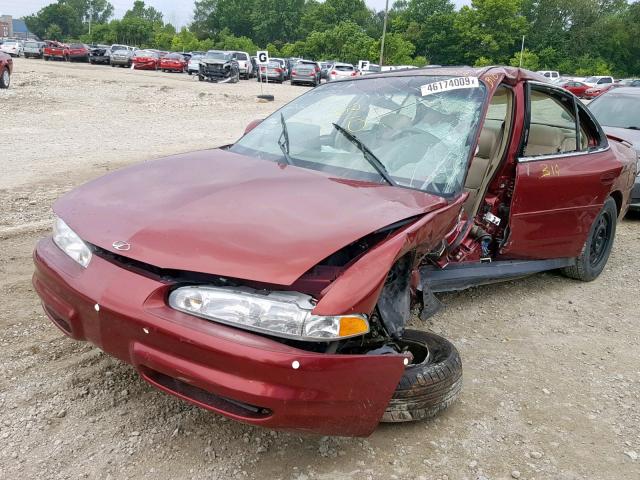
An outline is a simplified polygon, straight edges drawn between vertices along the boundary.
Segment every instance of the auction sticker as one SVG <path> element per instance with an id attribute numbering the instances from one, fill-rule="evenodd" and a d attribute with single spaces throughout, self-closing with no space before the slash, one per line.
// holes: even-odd
<path id="1" fill-rule="evenodd" d="M 437 93 L 461 89 L 475 88 L 479 87 L 479 82 L 478 77 L 468 76 L 470 77 L 460 77 L 452 78 L 427 84 L 421 86 L 421 92 L 422 96 L 425 96 Z"/>

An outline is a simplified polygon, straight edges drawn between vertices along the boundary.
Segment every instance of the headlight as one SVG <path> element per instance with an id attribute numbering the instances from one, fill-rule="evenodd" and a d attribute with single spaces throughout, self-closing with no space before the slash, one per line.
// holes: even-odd
<path id="1" fill-rule="evenodd" d="M 169 295 L 169 305 L 177 310 L 211 320 L 245 329 L 264 333 L 276 336 L 301 340 L 328 341 L 352 337 L 364 334 L 369 331 L 369 325 L 365 315 L 318 316 L 310 313 L 314 307 L 310 296 L 294 292 L 263 292 L 244 287 L 224 287 L 190 286 L 176 289 Z"/>
<path id="2" fill-rule="evenodd" d="M 89 248 L 73 230 L 60 218 L 56 218 L 53 229 L 53 242 L 64 252 L 83 267 L 86 268 L 89 264 L 92 258 L 92 254 Z"/>

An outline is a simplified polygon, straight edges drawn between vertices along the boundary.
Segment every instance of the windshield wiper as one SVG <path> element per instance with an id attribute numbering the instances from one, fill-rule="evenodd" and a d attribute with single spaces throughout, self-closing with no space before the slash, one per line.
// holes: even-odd
<path id="1" fill-rule="evenodd" d="M 293 163 L 290 156 L 290 146 L 288 132 L 286 123 L 282 112 L 280 116 L 282 128 L 282 132 L 278 140 L 278 144 L 282 152 L 286 162 L 288 165 L 292 165 Z"/>
<path id="2" fill-rule="evenodd" d="M 367 146 L 358 138 L 347 130 L 336 123 L 331 124 L 340 132 L 362 152 L 365 159 L 366 159 L 390 186 L 397 186 L 397 184 L 390 176 L 385 166 Z"/>

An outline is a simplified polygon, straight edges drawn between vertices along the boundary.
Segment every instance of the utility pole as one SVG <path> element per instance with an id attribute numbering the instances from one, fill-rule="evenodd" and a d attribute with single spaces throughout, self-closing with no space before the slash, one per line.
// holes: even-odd
<path id="1" fill-rule="evenodd" d="M 383 24 L 383 31 L 381 41 L 381 46 L 379 64 L 381 68 L 383 64 L 384 50 L 385 42 L 386 30 L 387 26 L 388 14 L 389 0 L 386 0 L 385 9 L 384 19 Z"/>
<path id="2" fill-rule="evenodd" d="M 522 68 L 523 62 L 523 57 L 525 41 L 525 37 L 523 34 L 522 40 L 520 56 L 520 68 Z"/>
<path id="3" fill-rule="evenodd" d="M 89 37 L 91 37 L 92 18 L 93 14 L 93 1 L 91 0 L 89 0 Z"/>

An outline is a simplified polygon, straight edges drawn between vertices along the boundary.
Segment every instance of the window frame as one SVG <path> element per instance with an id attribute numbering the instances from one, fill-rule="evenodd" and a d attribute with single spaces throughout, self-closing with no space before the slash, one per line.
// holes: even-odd
<path id="1" fill-rule="evenodd" d="M 552 159 L 567 158 L 586 155 L 603 152 L 611 149 L 606 135 L 599 124 L 588 109 L 583 105 L 579 105 L 580 101 L 576 96 L 568 92 L 563 89 L 552 86 L 546 83 L 534 81 L 527 81 L 524 88 L 525 98 L 524 126 L 517 159 L 518 163 L 523 163 L 537 161 L 542 161 Z M 582 115 L 586 116 L 596 129 L 596 132 L 599 137 L 599 141 L 598 145 L 571 152 L 546 154 L 542 155 L 527 156 L 523 155 L 528 142 L 531 122 L 531 103 L 530 101 L 532 90 L 536 90 L 550 95 L 571 98 L 573 105 L 573 110 L 575 119 L 576 139 L 576 145 L 578 149 L 581 144 L 581 139 L 582 131 L 580 119 Z"/>

